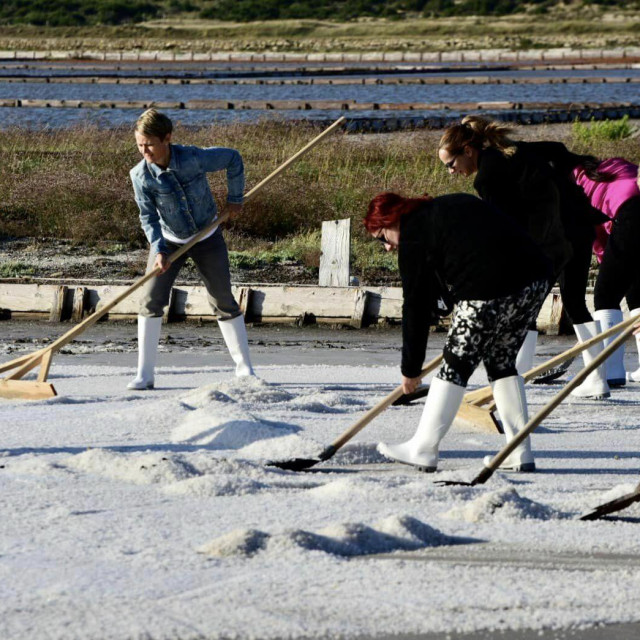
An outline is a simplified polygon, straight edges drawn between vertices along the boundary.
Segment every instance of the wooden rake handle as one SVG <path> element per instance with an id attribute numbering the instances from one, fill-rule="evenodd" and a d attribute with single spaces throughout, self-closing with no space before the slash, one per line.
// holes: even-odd
<path id="1" fill-rule="evenodd" d="M 331 444 L 320 457 L 325 460 L 324 454 L 330 450 L 332 455 L 359 432 L 376 417 L 390 406 L 403 394 L 402 384 L 392 392 L 368 411 L 355 423 L 346 431 L 335 440 Z M 441 354 L 429 362 L 421 371 L 418 377 L 421 379 L 436 368 L 442 361 L 444 355 Z"/>
<path id="2" fill-rule="evenodd" d="M 523 377 L 526 382 L 562 363 L 578 355 L 583 351 L 639 321 L 638 316 L 633 316 L 585 341 L 580 343 L 545 362 L 535 367 L 524 374 Z M 489 385 L 465 394 L 463 400 L 468 403 L 478 406 L 485 404 L 490 401 L 493 396 L 491 386 Z"/>
<path id="3" fill-rule="evenodd" d="M 488 466 L 485 467 L 471 483 L 473 485 L 482 484 L 490 478 L 500 465 L 536 428 L 570 393 L 586 379 L 588 375 L 606 361 L 608 357 L 620 347 L 640 324 L 640 318 L 634 317 L 616 326 L 620 328 L 625 323 L 627 328 L 591 362 L 585 367 L 529 421 L 519 433 L 499 452 L 493 457 Z"/>
<path id="4" fill-rule="evenodd" d="M 160 268 L 156 267 L 142 277 L 103 307 L 92 314 L 72 329 L 60 337 L 47 347 L 35 353 L 15 371 L 5 379 L 9 380 L 21 378 L 28 372 L 39 364 L 47 353 L 57 351 L 73 340 L 78 335 L 83 332 L 94 324 L 114 307 L 152 278 L 160 273 Z M 345 122 L 345 118 L 341 117 L 249 191 L 244 197 L 245 201 L 250 199 L 265 186 L 316 145 L 324 138 Z M 229 214 L 221 214 L 218 218 L 168 257 L 169 262 L 173 262 L 185 253 L 210 232 L 228 219 Z"/>

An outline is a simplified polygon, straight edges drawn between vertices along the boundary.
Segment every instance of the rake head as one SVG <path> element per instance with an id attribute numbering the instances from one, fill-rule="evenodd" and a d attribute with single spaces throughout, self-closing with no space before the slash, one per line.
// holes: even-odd
<path id="1" fill-rule="evenodd" d="M 307 459 L 303 458 L 294 458 L 294 459 L 279 461 L 271 461 L 266 463 L 266 466 L 279 468 L 284 470 L 293 471 L 303 471 L 323 461 L 318 458 Z"/>

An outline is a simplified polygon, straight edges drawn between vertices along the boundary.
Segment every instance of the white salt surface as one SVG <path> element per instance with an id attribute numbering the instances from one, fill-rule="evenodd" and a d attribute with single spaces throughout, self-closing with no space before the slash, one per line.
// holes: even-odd
<path id="1" fill-rule="evenodd" d="M 440 473 L 428 475 L 386 461 L 374 450 L 378 440 L 399 441 L 413 433 L 423 405 L 390 408 L 327 462 L 301 474 L 264 465 L 268 460 L 315 457 L 397 384 L 396 367 L 277 366 L 257 368 L 261 379 L 236 381 L 225 368 L 161 368 L 154 392 L 126 392 L 131 371 L 121 367 L 55 365 L 51 377 L 60 397 L 31 403 L 0 400 L 0 639 L 166 639 L 355 637 L 489 629 L 539 629 L 640 621 L 640 504 L 627 509 L 616 519 L 582 523 L 576 517 L 635 488 L 640 476 L 640 384 L 615 391 L 611 402 L 565 401 L 532 438 L 540 473 L 523 475 L 495 474 L 484 486 L 436 486 L 437 479 L 471 479 L 480 471 L 484 455 L 499 450 L 501 435 L 451 431 L 443 443 Z M 549 400 L 560 386 L 528 387 L 532 412 Z M 473 384 L 483 384 L 482 374 L 475 374 Z"/>

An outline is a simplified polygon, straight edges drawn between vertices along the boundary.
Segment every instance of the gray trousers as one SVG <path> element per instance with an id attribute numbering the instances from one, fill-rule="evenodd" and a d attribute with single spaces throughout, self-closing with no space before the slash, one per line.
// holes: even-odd
<path id="1" fill-rule="evenodd" d="M 167 271 L 151 279 L 144 285 L 139 314 L 146 317 L 162 317 L 164 308 L 169 302 L 171 289 L 181 268 L 188 257 L 192 258 L 207 290 L 209 303 L 219 320 L 230 320 L 242 314 L 232 292 L 227 248 L 220 228 L 212 236 L 198 243 L 172 263 Z M 147 266 L 147 273 L 152 269 L 157 255 L 150 250 Z M 167 241 L 166 244 L 171 254 L 181 246 Z"/>

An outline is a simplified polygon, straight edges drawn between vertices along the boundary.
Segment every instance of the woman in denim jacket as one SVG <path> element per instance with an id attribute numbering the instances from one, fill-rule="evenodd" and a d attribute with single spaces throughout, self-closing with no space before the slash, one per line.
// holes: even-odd
<path id="1" fill-rule="evenodd" d="M 207 172 L 226 170 L 228 191 L 226 210 L 233 215 L 242 210 L 244 186 L 244 169 L 242 159 L 238 151 L 226 148 L 204 148 L 171 144 L 172 122 L 167 116 L 151 108 L 140 115 L 135 128 L 136 144 L 144 159 L 130 171 L 136 202 L 139 208 L 142 227 L 150 244 L 147 271 L 159 266 L 162 272 L 145 285 L 138 318 L 138 339 L 139 353 L 137 377 L 127 385 L 129 389 L 153 389 L 155 363 L 164 307 L 168 304 L 172 286 L 187 257 L 192 258 L 206 286 L 210 303 L 218 318 L 219 327 L 236 367 L 236 376 L 254 375 L 250 360 L 246 330 L 240 309 L 232 294 L 227 248 L 220 229 L 216 227 L 185 254 L 170 264 L 168 256 L 213 222 L 217 216 L 216 205 L 207 180 Z"/>

